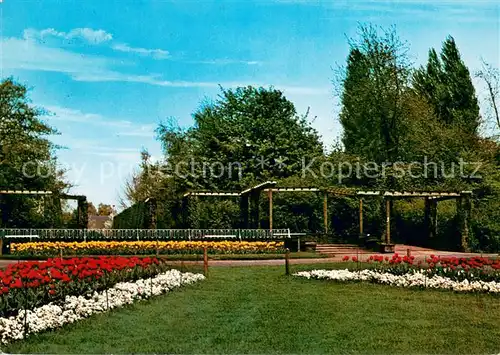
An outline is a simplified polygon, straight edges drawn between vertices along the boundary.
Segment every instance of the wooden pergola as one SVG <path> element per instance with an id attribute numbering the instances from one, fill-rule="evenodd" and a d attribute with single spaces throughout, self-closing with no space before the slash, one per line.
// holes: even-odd
<path id="1" fill-rule="evenodd" d="M 360 235 L 363 235 L 363 197 L 374 196 L 382 197 L 385 201 L 386 218 L 385 245 L 391 245 L 391 217 L 392 201 L 401 199 L 420 198 L 424 198 L 425 202 L 424 219 L 429 239 L 437 236 L 437 210 L 438 202 L 451 199 L 456 199 L 457 203 L 457 214 L 459 218 L 459 223 L 461 238 L 461 246 L 464 251 L 469 251 L 468 243 L 470 218 L 472 205 L 471 203 L 472 191 L 449 192 L 407 191 L 359 191 L 355 194 L 360 197 L 359 204 Z"/>
<path id="2" fill-rule="evenodd" d="M 54 193 L 53 191 L 43 190 L 0 190 L 0 195 L 22 195 L 45 196 L 50 196 L 54 199 L 76 200 L 78 202 L 77 211 L 77 221 L 79 229 L 86 229 L 88 224 L 88 215 L 87 211 L 88 205 L 86 196 L 80 195 L 74 195 Z"/>
<path id="3" fill-rule="evenodd" d="M 262 191 L 267 188 L 275 186 L 277 182 L 271 181 L 266 181 L 266 182 L 256 185 L 240 192 L 208 192 L 204 191 L 194 192 L 188 192 L 183 195 L 183 200 L 184 222 L 185 228 L 189 228 L 188 203 L 188 197 L 238 197 L 240 200 L 240 228 L 245 229 L 252 228 L 259 229 L 260 207 L 260 196 Z"/>
<path id="4" fill-rule="evenodd" d="M 470 222 L 472 191 L 451 192 L 435 191 L 391 191 L 375 190 L 375 191 L 333 187 L 329 188 L 305 187 L 276 187 L 276 182 L 268 181 L 240 192 L 188 192 L 183 196 L 187 207 L 187 197 L 195 196 L 240 197 L 241 228 L 259 228 L 260 213 L 259 208 L 259 197 L 262 192 L 267 192 L 269 204 L 269 229 L 273 230 L 273 193 L 289 192 L 293 193 L 310 192 L 323 194 L 323 217 L 324 233 L 328 234 L 328 200 L 329 196 L 339 197 L 346 196 L 359 199 L 359 235 L 364 236 L 363 200 L 367 198 L 381 198 L 385 203 L 386 220 L 384 237 L 382 243 L 385 251 L 392 251 L 394 246 L 391 242 L 391 217 L 392 201 L 401 199 L 420 198 L 425 199 L 425 222 L 429 238 L 435 237 L 437 233 L 437 206 L 439 201 L 451 199 L 457 199 L 457 214 L 459 218 L 462 250 L 468 251 L 469 226 Z"/>

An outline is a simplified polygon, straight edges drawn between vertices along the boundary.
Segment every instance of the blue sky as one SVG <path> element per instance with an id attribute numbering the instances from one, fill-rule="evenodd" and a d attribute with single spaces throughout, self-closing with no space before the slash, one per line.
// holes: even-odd
<path id="1" fill-rule="evenodd" d="M 148 149 L 154 157 L 161 157 L 161 146 L 155 139 L 154 130 L 160 121 L 173 116 L 182 127 L 192 125 L 191 115 L 203 99 L 216 97 L 219 85 L 230 88 L 240 85 L 272 85 L 282 90 L 302 113 L 310 106 L 311 117 L 317 116 L 312 123 L 320 132 L 327 147 L 340 133 L 331 81 L 335 64 L 344 62 L 348 51 L 346 37 L 356 36 L 358 23 L 368 22 L 385 27 L 395 25 L 400 36 L 409 42 L 412 59 L 417 63 L 425 62 L 429 47 L 439 47 L 448 33 L 455 37 L 464 59 L 472 71 L 478 68 L 481 56 L 498 68 L 500 61 L 499 1 L 340 1 L 150 1 L 112 0 L 106 1 L 0 0 L 2 39 L 0 53 L 2 78 L 10 76 L 32 88 L 31 94 L 32 102 L 54 113 L 47 120 L 62 133 L 53 139 L 68 148 L 58 152 L 62 166 L 70 169 L 67 176 L 75 185 L 73 192 L 85 194 L 95 203 L 116 203 L 123 181 L 137 164 L 141 147 Z"/>

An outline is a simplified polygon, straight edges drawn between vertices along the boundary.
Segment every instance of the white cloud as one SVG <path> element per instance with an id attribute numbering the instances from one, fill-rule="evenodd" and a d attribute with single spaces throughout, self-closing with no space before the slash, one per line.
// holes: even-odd
<path id="1" fill-rule="evenodd" d="M 103 75 L 98 75 L 91 73 L 80 73 L 72 78 L 77 81 L 88 82 L 130 82 L 143 83 L 157 86 L 174 87 L 201 87 L 214 88 L 218 87 L 219 83 L 215 82 L 201 82 L 179 81 L 174 81 L 162 80 L 159 75 L 138 75 L 115 72 L 108 72 Z M 224 86 L 228 86 L 228 85 L 220 84 Z M 233 86 L 233 84 L 229 85 Z"/>
<path id="2" fill-rule="evenodd" d="M 111 155 L 115 153 L 124 153 L 134 155 L 138 160 L 140 157 L 140 147 L 129 147 L 107 146 L 103 146 L 101 141 L 93 139 L 86 139 L 78 137 L 73 136 L 68 134 L 61 135 L 59 140 L 63 140 L 68 143 L 67 145 L 69 149 L 73 150 L 84 151 L 89 154 L 102 155 Z"/>
<path id="3" fill-rule="evenodd" d="M 151 56 L 152 58 L 160 60 L 161 59 L 166 59 L 170 57 L 169 52 L 165 50 L 159 49 L 149 49 L 137 47 L 132 47 L 126 44 L 122 43 L 123 44 L 116 44 L 112 46 L 112 49 L 123 52 L 136 53 L 143 56 Z"/>
<path id="4" fill-rule="evenodd" d="M 440 20 L 453 20 L 463 22 L 481 23 L 490 22 L 498 23 L 498 0 L 442 0 L 438 1 L 426 0 L 360 0 L 356 1 L 344 0 L 333 1 L 325 0 L 310 1 L 304 0 L 281 0 L 277 3 L 310 6 L 321 6 L 325 8 L 325 16 L 321 19 L 327 19 L 338 20 L 338 10 L 349 11 L 346 16 L 358 19 L 362 16 L 363 22 L 376 22 L 382 18 L 408 17 L 413 18 L 434 18 L 438 12 Z"/>
<path id="5" fill-rule="evenodd" d="M 68 33 L 67 37 L 72 38 L 81 38 L 85 39 L 88 43 L 100 43 L 109 41 L 113 38 L 111 34 L 103 30 L 99 29 L 100 30 L 95 30 L 88 28 L 77 28 L 72 30 Z"/>
<path id="6" fill-rule="evenodd" d="M 108 58 L 90 55 L 84 55 L 64 49 L 51 47 L 33 40 L 29 36 L 25 39 L 13 38 L 2 39 L 0 47 L 2 63 L 2 70 L 25 70 L 58 72 L 68 74 L 74 81 L 89 82 L 132 82 L 164 87 L 189 88 L 217 88 L 221 86 L 227 88 L 250 85 L 268 87 L 269 83 L 198 81 L 174 81 L 164 80 L 160 75 L 150 74 L 144 75 L 123 73 L 116 70 L 116 66 L 123 64 L 123 61 L 116 61 Z M 324 95 L 330 88 L 322 87 L 283 86 L 275 85 L 276 88 L 291 93 L 299 93 L 303 95 Z M 70 120 L 75 120 L 75 115 L 65 111 L 66 116 Z M 49 28 L 49 32 L 56 32 Z M 80 120 L 81 115 L 77 115 Z"/>
<path id="7" fill-rule="evenodd" d="M 43 40 L 48 37 L 55 37 L 64 39 L 69 40 L 76 39 L 80 39 L 90 44 L 99 44 L 105 42 L 112 41 L 113 35 L 101 29 L 96 30 L 89 28 L 75 28 L 68 32 L 61 32 L 56 30 L 52 28 L 40 30 L 32 29 L 26 29 L 23 34 L 24 39 L 34 39 Z"/>
<path id="8" fill-rule="evenodd" d="M 190 63 L 197 64 L 201 64 L 222 65 L 227 65 L 240 64 L 252 66 L 264 64 L 260 61 L 250 60 L 249 61 L 243 60 L 219 59 L 215 59 L 213 60 L 191 61 Z"/>
<path id="9" fill-rule="evenodd" d="M 42 42 L 49 38 L 57 38 L 67 40 L 73 40 L 78 39 L 90 44 L 96 45 L 111 42 L 113 39 L 113 35 L 101 29 L 83 28 L 75 28 L 68 32 L 64 32 L 58 31 L 53 28 L 49 28 L 40 30 L 30 28 L 25 30 L 22 37 L 26 40 L 36 40 Z M 133 53 L 159 60 L 171 57 L 168 51 L 161 49 L 152 49 L 137 47 L 133 47 L 125 43 L 109 44 L 113 50 L 121 52 Z"/>
<path id="10" fill-rule="evenodd" d="M 90 126 L 98 126 L 109 129 L 110 139 L 120 137 L 147 137 L 153 139 L 155 138 L 155 130 L 157 125 L 153 123 L 134 123 L 130 121 L 107 117 L 100 114 L 83 112 L 79 110 L 65 107 L 50 105 L 43 106 L 51 113 L 50 120 L 53 120 L 68 123 L 83 123 Z M 100 143 L 93 141 L 89 141 L 80 139 L 72 140 L 67 140 L 67 136 L 64 137 L 60 136 L 62 140 L 60 144 L 68 145 L 72 148 L 85 149 L 89 147 L 98 147 Z M 99 147 L 98 151 L 106 150 L 105 147 Z M 133 151 L 135 152 L 138 150 L 134 148 Z"/>
<path id="11" fill-rule="evenodd" d="M 234 88 L 249 85 L 259 87 L 267 87 L 271 86 L 286 93 L 293 93 L 305 95 L 325 95 L 331 92 L 330 87 L 312 87 L 281 85 L 274 85 L 266 83 L 250 82 L 203 82 L 181 81 L 172 81 L 164 80 L 158 75 L 131 75 L 114 72 L 109 72 L 104 75 L 97 75 L 90 73 L 80 73 L 73 76 L 73 79 L 77 81 L 90 82 L 132 82 L 148 84 L 157 86 L 183 88 L 217 88 L 221 86 L 225 88 Z"/>
<path id="12" fill-rule="evenodd" d="M 51 119 L 67 122 L 73 122 L 84 123 L 92 125 L 96 125 L 120 128 L 136 128 L 132 122 L 125 120 L 120 120 L 112 119 L 103 116 L 99 114 L 89 113 L 85 113 L 79 110 L 64 107 L 56 106 L 49 106 L 44 107 L 52 114 Z"/>
<path id="13" fill-rule="evenodd" d="M 155 134 L 155 130 L 157 126 L 153 124 L 147 124 L 143 125 L 134 126 L 136 127 L 131 127 L 125 131 L 120 131 L 117 136 L 144 137 L 149 137 L 154 138 L 156 133 Z"/>
<path id="14" fill-rule="evenodd" d="M 55 48 L 47 46 L 29 39 L 7 38 L 2 40 L 1 44 L 2 56 L 2 69 L 16 69 L 46 71 L 60 72 L 69 74 L 84 73 L 95 74 L 107 72 L 113 63 L 111 60 L 97 56 L 87 55 L 83 55 L 59 48 Z"/>

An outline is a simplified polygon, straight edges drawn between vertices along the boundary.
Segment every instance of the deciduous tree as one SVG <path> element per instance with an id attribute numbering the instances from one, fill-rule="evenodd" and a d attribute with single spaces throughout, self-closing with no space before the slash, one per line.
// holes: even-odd
<path id="1" fill-rule="evenodd" d="M 15 82 L 11 79 L 5 79 L 0 84 L 0 188 L 23 190 L 46 190 L 53 191 L 55 195 L 70 187 L 64 180 L 64 172 L 58 168 L 55 152 L 58 147 L 49 140 L 50 136 L 56 134 L 56 130 L 43 121 L 46 111 L 31 104 L 26 87 Z M 37 197 L 8 195 L 1 196 L 0 205 L 3 225 L 19 227 L 56 226 L 61 224 L 61 217 L 60 204 L 54 202 L 48 197 Z M 41 209 L 37 208 L 41 202 L 45 206 Z"/>

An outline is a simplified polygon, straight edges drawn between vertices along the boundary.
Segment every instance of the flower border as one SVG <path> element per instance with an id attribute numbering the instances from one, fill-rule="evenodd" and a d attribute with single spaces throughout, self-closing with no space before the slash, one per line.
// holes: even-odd
<path id="1" fill-rule="evenodd" d="M 363 281 L 400 287 L 411 288 L 425 288 L 451 290 L 458 292 L 479 292 L 496 294 L 500 294 L 500 282 L 490 281 L 489 282 L 480 280 L 470 281 L 466 279 L 461 281 L 457 281 L 450 278 L 437 275 L 428 276 L 424 270 L 411 270 L 406 273 L 397 275 L 391 273 L 365 269 L 357 271 L 351 271 L 347 269 L 341 270 L 322 270 L 303 271 L 295 273 L 294 276 L 310 279 L 322 279 L 338 281 Z"/>
<path id="2" fill-rule="evenodd" d="M 58 328 L 62 326 L 88 317 L 94 314 L 103 312 L 168 292 L 172 289 L 197 282 L 206 279 L 202 274 L 182 273 L 175 268 L 147 279 L 140 279 L 133 282 L 121 282 L 106 290 L 83 296 L 67 296 L 61 303 L 50 303 L 31 310 L 22 310 L 14 317 L 0 318 L 0 337 L 1 343 L 6 344 L 14 340 L 20 340 L 25 338 L 30 334 Z"/>

